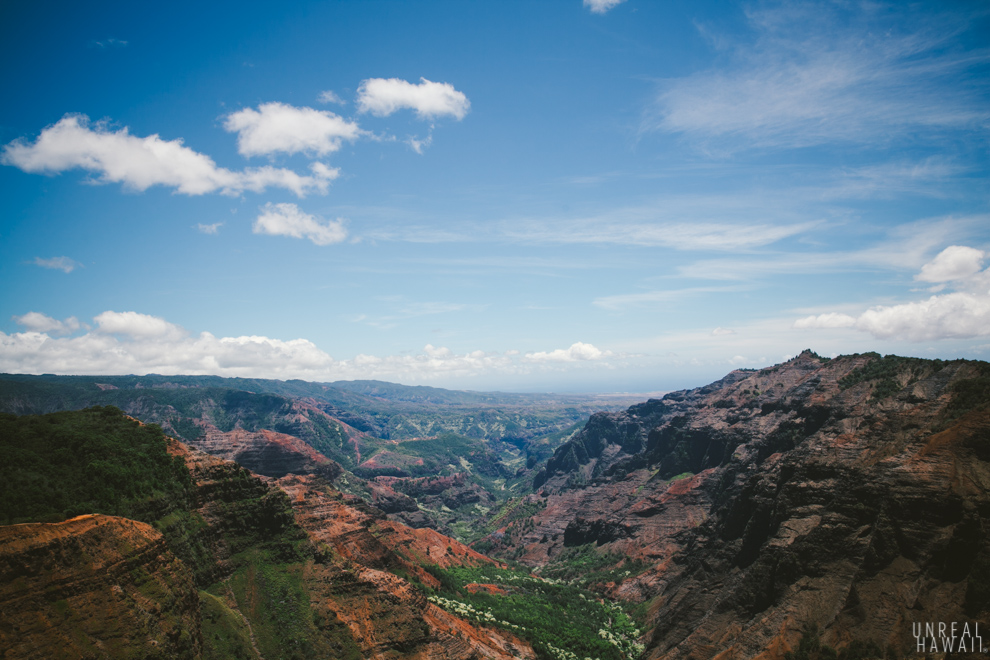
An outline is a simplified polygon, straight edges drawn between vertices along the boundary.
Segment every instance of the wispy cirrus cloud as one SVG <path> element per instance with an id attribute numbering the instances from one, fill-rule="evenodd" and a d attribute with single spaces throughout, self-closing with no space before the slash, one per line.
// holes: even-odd
<path id="1" fill-rule="evenodd" d="M 685 277 L 712 280 L 754 280 L 777 275 L 818 273 L 836 273 L 872 270 L 876 271 L 905 272 L 919 269 L 948 243 L 969 240 L 990 222 L 990 216 L 984 215 L 928 218 L 887 229 L 872 238 L 868 246 L 849 250 L 843 246 L 815 250 L 813 246 L 799 251 L 768 251 L 750 256 L 731 256 L 723 258 L 703 259 L 678 267 L 678 275 Z"/>
<path id="2" fill-rule="evenodd" d="M 45 258 L 37 257 L 33 260 L 32 264 L 48 269 L 61 270 L 66 273 L 71 273 L 75 268 L 82 266 L 78 262 L 66 256 L 59 256 L 57 257 Z"/>
<path id="3" fill-rule="evenodd" d="M 210 235 L 215 235 L 219 234 L 219 228 L 224 225 L 223 221 L 209 224 L 197 223 L 196 228 L 202 233 Z"/>
<path id="4" fill-rule="evenodd" d="M 940 136 L 947 130 L 985 130 L 990 117 L 985 79 L 980 72 L 990 61 L 990 52 L 983 46 L 963 47 L 957 37 L 976 21 L 973 16 L 947 10 L 939 15 L 894 5 L 796 2 L 763 4 L 746 12 L 753 39 L 728 46 L 728 65 L 667 81 L 643 123 L 643 129 L 679 133 L 705 141 L 717 140 L 721 148 L 756 147 L 801 147 L 834 142 L 884 144 L 896 138 L 916 140 Z"/>
<path id="5" fill-rule="evenodd" d="M 108 38 L 100 40 L 93 40 L 88 43 L 89 47 L 94 48 L 103 49 L 101 50 L 109 49 L 122 48 L 128 46 L 128 41 L 114 38 Z"/>
<path id="6" fill-rule="evenodd" d="M 4 146 L 0 162 L 31 173 L 55 174 L 74 169 L 82 169 L 97 175 L 99 183 L 120 183 L 132 190 L 143 191 L 153 186 L 165 186 L 187 195 L 199 195 L 215 192 L 234 196 L 245 191 L 261 192 L 269 188 L 281 188 L 289 190 L 301 197 L 313 192 L 326 193 L 330 182 L 338 176 L 338 172 L 320 163 L 311 164 L 311 175 L 301 175 L 291 170 L 267 166 L 236 171 L 220 167 L 209 157 L 183 145 L 182 139 L 164 140 L 156 134 L 141 138 L 130 134 L 127 128 L 113 131 L 103 121 L 92 124 L 85 115 L 66 115 L 57 123 L 44 129 L 34 143 L 19 139 Z"/>
<path id="7" fill-rule="evenodd" d="M 587 7 L 592 13 L 604 14 L 616 6 L 626 1 L 624 0 L 583 0 L 583 6 Z"/>
<path id="8" fill-rule="evenodd" d="M 415 318 L 456 313 L 466 311 L 478 312 L 484 310 L 487 305 L 458 303 L 442 301 L 421 301 L 408 299 L 404 296 L 380 296 L 376 300 L 387 308 L 387 312 L 378 314 L 366 313 L 359 314 L 350 318 L 351 322 L 362 323 L 378 328 L 387 329 L 396 327 L 400 322 Z"/>
<path id="9" fill-rule="evenodd" d="M 749 287 L 739 285 L 734 286 L 706 287 L 691 287 L 687 288 L 654 290 L 634 293 L 612 295 L 597 298 L 592 302 L 595 306 L 605 309 L 614 311 L 637 306 L 671 302 L 713 293 L 722 293 L 739 292 Z M 716 332 L 712 334 L 722 334 Z"/>
<path id="10" fill-rule="evenodd" d="M 330 103 L 340 105 L 345 105 L 346 101 L 341 98 L 338 94 L 331 90 L 325 90 L 318 95 L 318 101 L 321 103 Z"/>
<path id="11" fill-rule="evenodd" d="M 396 78 L 373 78 L 362 81 L 358 89 L 357 107 L 360 113 L 369 112 L 377 116 L 388 116 L 402 109 L 413 109 L 420 119 L 431 119 L 448 115 L 461 121 L 470 109 L 470 103 L 465 94 L 457 90 L 450 83 L 440 83 L 421 78 L 421 83 L 415 84 Z"/>
<path id="12" fill-rule="evenodd" d="M 649 247 L 665 247 L 681 250 L 745 250 L 770 244 L 809 231 L 819 223 L 810 222 L 795 224 L 745 224 L 739 223 L 658 221 L 654 222 L 621 222 L 603 219 L 590 219 L 552 222 L 535 222 L 503 227 L 501 234 L 510 239 L 526 242 L 575 244 L 580 243 L 597 244 L 634 245 Z"/>

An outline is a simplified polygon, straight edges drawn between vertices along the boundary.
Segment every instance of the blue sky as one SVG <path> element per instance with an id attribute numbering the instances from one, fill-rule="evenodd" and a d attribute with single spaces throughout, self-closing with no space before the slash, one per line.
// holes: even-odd
<path id="1" fill-rule="evenodd" d="M 984 3 L 768 3 L 563 0 L 556 2 L 388 2 L 254 3 L 21 3 L 0 8 L 0 76 L 9 101 L 0 108 L 0 371 L 28 373 L 203 373 L 326 381 L 365 378 L 457 388 L 529 391 L 656 391 L 704 384 L 737 367 L 764 367 L 810 347 L 824 355 L 868 351 L 930 357 L 987 359 L 990 349 L 990 211 L 988 204 L 990 101 L 990 12 Z"/>

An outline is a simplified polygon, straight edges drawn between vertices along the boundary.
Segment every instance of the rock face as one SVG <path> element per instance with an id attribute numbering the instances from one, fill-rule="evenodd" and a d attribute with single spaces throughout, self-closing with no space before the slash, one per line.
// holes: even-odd
<path id="1" fill-rule="evenodd" d="M 0 527 L 0 656 L 23 658 L 193 658 L 200 654 L 199 601 L 190 570 L 169 551 L 161 534 L 147 524 L 112 516 L 84 515 L 58 524 L 33 523 Z"/>
<path id="2" fill-rule="evenodd" d="M 279 480 L 278 485 L 289 495 L 297 520 L 319 550 L 316 561 L 307 566 L 307 582 L 315 606 L 346 625 L 365 658 L 467 659 L 472 658 L 532 658 L 534 653 L 528 644 L 505 632 L 476 627 L 430 603 L 424 593 L 395 573 L 403 573 L 432 586 L 438 586 L 436 579 L 419 566 L 423 563 L 433 563 L 442 567 L 496 563 L 456 541 L 429 529 L 413 529 L 387 519 L 384 513 L 355 497 L 342 494 L 318 477 L 291 475 Z"/>
<path id="3" fill-rule="evenodd" d="M 277 478 L 293 473 L 299 474 L 322 473 L 332 479 L 341 473 L 341 467 L 297 437 L 264 429 L 252 432 L 237 428 L 228 432 L 222 432 L 213 425 L 203 423 L 204 434 L 189 444 L 206 453 L 236 462 L 257 474 Z"/>
<path id="4" fill-rule="evenodd" d="M 496 550 L 535 566 L 546 564 L 568 547 L 591 543 L 631 573 L 622 580 L 600 585 L 609 595 L 646 604 L 649 619 L 648 658 L 778 658 L 796 647 L 804 629 L 817 625 L 825 642 L 840 649 L 856 641 L 905 655 L 916 651 L 912 624 L 936 622 L 980 623 L 982 631 L 990 631 L 990 378 L 986 363 L 912 360 L 871 354 L 824 360 L 807 351 L 788 363 L 760 371 L 736 372 L 707 387 L 667 395 L 618 413 L 594 415 L 584 430 L 556 451 L 536 480 L 540 492 L 529 499 L 545 507 L 491 537 Z"/>

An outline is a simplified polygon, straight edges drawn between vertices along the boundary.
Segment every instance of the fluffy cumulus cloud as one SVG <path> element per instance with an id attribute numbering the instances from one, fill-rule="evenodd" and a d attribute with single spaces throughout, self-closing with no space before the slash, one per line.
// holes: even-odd
<path id="1" fill-rule="evenodd" d="M 10 335 L 0 333 L 0 370 L 17 373 L 106 374 L 210 374 L 230 376 L 262 375 L 275 378 L 316 378 L 328 375 L 334 360 L 307 340 L 299 339 L 287 341 L 254 336 L 217 338 L 206 331 L 197 336 L 161 318 L 131 311 L 125 312 L 106 311 L 93 319 L 97 327 L 79 336 L 54 338 L 50 335 L 70 329 L 50 327 L 54 324 L 68 325 L 73 319 L 59 322 L 37 313 L 29 313 L 18 319 L 29 331 Z"/>
<path id="2" fill-rule="evenodd" d="M 280 153 L 291 154 L 302 152 L 322 156 L 339 150 L 343 141 L 353 142 L 363 133 L 358 125 L 328 111 L 321 111 L 306 107 L 298 107 L 276 102 L 261 104 L 257 110 L 249 108 L 228 115 L 224 123 L 226 131 L 237 133 L 238 152 L 247 157 Z"/>
<path id="3" fill-rule="evenodd" d="M 599 360 L 612 355 L 611 351 L 603 351 L 591 344 L 579 342 L 576 342 L 566 349 L 558 349 L 548 352 L 535 352 L 526 354 L 526 359 L 535 362 L 569 362 L 595 360 Z"/>
<path id="4" fill-rule="evenodd" d="M 313 164 L 311 175 L 301 175 L 291 170 L 269 166 L 235 171 L 220 167 L 209 157 L 183 145 L 182 140 L 164 140 L 155 134 L 145 137 L 132 136 L 126 127 L 115 132 L 102 123 L 91 124 L 85 115 L 66 115 L 57 123 L 44 129 L 34 143 L 19 139 L 5 145 L 0 161 L 31 173 L 54 174 L 78 168 L 96 174 L 100 183 L 120 183 L 133 190 L 142 191 L 157 185 L 174 188 L 179 194 L 200 195 L 213 192 L 234 195 L 247 191 L 260 192 L 268 188 L 281 188 L 289 190 L 301 197 L 311 192 L 326 193 L 330 182 L 338 173 L 319 163 Z"/>
<path id="5" fill-rule="evenodd" d="M 133 338 L 158 339 L 176 339 L 185 335 L 185 331 L 180 327 L 161 318 L 131 311 L 123 312 L 106 311 L 93 318 L 99 332 L 120 335 Z"/>
<path id="6" fill-rule="evenodd" d="M 960 280 L 966 280 L 977 275 L 982 270 L 982 262 L 985 256 L 985 252 L 966 246 L 950 246 L 944 250 L 931 262 L 924 265 L 915 279 L 919 281 L 938 283 L 942 283 Z"/>
<path id="7" fill-rule="evenodd" d="M 906 340 L 915 342 L 990 336 L 990 269 L 981 270 L 985 252 L 965 246 L 949 246 L 923 267 L 915 280 L 938 283 L 937 290 L 949 284 L 957 291 L 933 295 L 926 300 L 870 308 L 857 316 L 835 312 L 806 317 L 795 321 L 794 327 L 800 329 L 825 329 L 850 328 L 869 333 L 880 339 Z"/>
<path id="8" fill-rule="evenodd" d="M 369 112 L 377 116 L 388 116 L 402 109 L 413 109 L 420 119 L 430 119 L 445 116 L 451 116 L 459 120 L 465 116 L 470 108 L 470 103 L 465 94 L 455 89 L 451 84 L 434 82 L 421 78 L 419 85 L 395 78 L 374 78 L 365 80 L 359 85 L 357 102 L 358 110 L 363 113 Z"/>
<path id="9" fill-rule="evenodd" d="M 0 372 L 20 373 L 213 375 L 326 381 L 342 379 L 379 379 L 405 381 L 425 381 L 453 377 L 470 377 L 492 373 L 521 374 L 578 367 L 581 362 L 607 368 L 611 352 L 578 342 L 568 349 L 522 355 L 517 351 L 494 352 L 478 350 L 461 353 L 428 344 L 419 353 L 382 356 L 360 354 L 348 360 L 336 360 L 307 339 L 284 340 L 260 336 L 217 337 L 207 331 L 197 335 L 162 318 L 132 311 L 106 311 L 93 318 L 94 327 L 82 326 L 74 317 L 60 321 L 34 311 L 15 318 L 27 330 L 9 335 L 0 331 Z"/>
<path id="10" fill-rule="evenodd" d="M 72 272 L 77 267 L 81 264 L 66 256 L 60 256 L 58 257 L 44 258 L 38 257 L 34 259 L 33 263 L 38 266 L 45 268 L 57 270 L 61 270 L 66 273 Z"/>
<path id="11" fill-rule="evenodd" d="M 341 242 L 348 236 L 342 219 L 322 221 L 315 216 L 305 213 L 294 204 L 288 203 L 273 204 L 268 202 L 262 209 L 253 226 L 253 231 L 258 234 L 279 235 L 307 239 L 317 245 L 322 246 Z"/>
<path id="12" fill-rule="evenodd" d="M 80 324 L 75 317 L 69 317 L 63 320 L 59 320 L 38 312 L 31 311 L 21 316 L 14 316 L 13 320 L 20 325 L 33 332 L 44 333 L 59 335 L 71 334 L 80 328 Z"/>
<path id="13" fill-rule="evenodd" d="M 583 0 L 583 5 L 588 8 L 593 13 L 603 14 L 626 0 Z"/>

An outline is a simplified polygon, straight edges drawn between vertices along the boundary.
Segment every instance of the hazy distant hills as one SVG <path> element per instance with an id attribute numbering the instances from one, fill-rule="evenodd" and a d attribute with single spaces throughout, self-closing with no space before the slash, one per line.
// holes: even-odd
<path id="1" fill-rule="evenodd" d="M 349 475 L 348 488 L 371 499 L 395 517 L 418 527 L 431 526 L 469 541 L 484 530 L 485 513 L 507 499 L 530 491 L 532 474 L 577 425 L 599 410 L 618 410 L 635 401 L 637 397 L 463 392 L 420 386 L 412 387 L 378 381 L 349 381 L 322 383 L 200 376 L 106 376 L 0 375 L 0 413 L 38 414 L 111 405 L 144 422 L 158 424 L 168 434 L 210 454 L 235 461 L 261 475 L 278 478 L 285 475 L 334 470 L 328 460 L 340 465 Z M 378 477 L 409 479 L 462 475 L 445 498 L 415 485 L 396 491 L 394 481 L 374 481 Z"/>
<path id="2" fill-rule="evenodd" d="M 299 380 L 288 381 L 207 376 L 73 376 L 0 374 L 0 410 L 22 414 L 46 412 L 134 400 L 139 397 L 153 397 L 170 403 L 195 400 L 225 390 L 257 394 L 270 394 L 292 399 L 312 399 L 361 429 L 386 437 L 434 431 L 468 432 L 470 436 L 491 439 L 526 438 L 559 430 L 598 410 L 617 410 L 643 398 L 637 395 L 619 396 L 457 391 L 425 386 L 408 386 L 372 380 L 316 383 Z M 472 428 L 457 419 L 475 408 L 486 411 L 491 419 L 491 409 L 504 424 L 488 429 L 481 425 Z M 177 390 L 198 389 L 195 393 L 163 395 L 148 390 Z M 432 420 L 432 425 L 424 425 L 416 421 L 424 415 Z M 390 422 L 397 415 L 405 420 L 404 424 Z M 443 421 L 436 422 L 438 408 L 442 410 Z"/>

